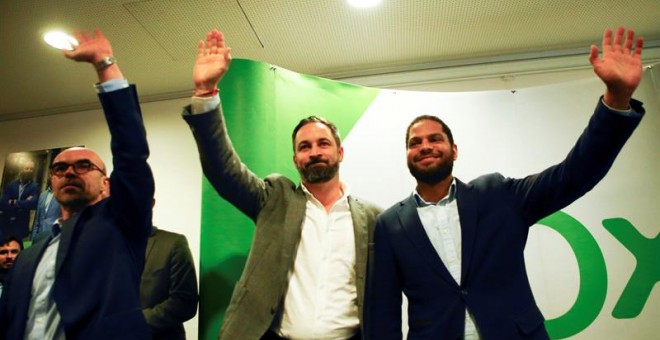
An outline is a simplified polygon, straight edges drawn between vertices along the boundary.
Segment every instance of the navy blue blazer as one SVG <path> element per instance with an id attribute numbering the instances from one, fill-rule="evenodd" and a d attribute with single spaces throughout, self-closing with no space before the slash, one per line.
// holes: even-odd
<path id="1" fill-rule="evenodd" d="M 57 255 L 54 284 L 52 293 L 58 309 L 67 339 L 148 339 L 151 335 L 141 310 L 139 288 L 147 241 L 151 230 L 151 211 L 154 188 L 153 176 L 147 162 L 149 152 L 137 96 L 133 87 L 99 95 L 110 131 L 114 170 L 110 178 L 111 197 L 84 209 L 73 227 L 63 229 Z M 36 268 L 50 238 L 37 243 L 20 254 L 7 279 L 8 285 L 0 300 L 0 339 L 24 339 L 33 278 Z"/>
<path id="2" fill-rule="evenodd" d="M 19 198 L 19 190 L 20 182 L 18 179 L 7 184 L 0 199 L 0 210 L 3 210 L 2 216 L 0 216 L 0 234 L 5 237 L 12 236 L 22 239 L 29 235 L 29 229 L 30 211 L 36 208 L 39 195 L 39 184 L 33 181 L 28 182 Z M 17 200 L 16 205 L 9 205 L 9 200 Z"/>
<path id="3" fill-rule="evenodd" d="M 415 199 L 411 196 L 391 207 L 380 216 L 376 225 L 372 257 L 367 288 L 365 331 L 368 339 L 401 339 L 401 313 L 402 291 L 408 299 L 408 339 L 463 339 L 466 307 L 474 317 L 480 336 L 484 339 L 548 339 L 543 316 L 536 304 L 527 277 L 523 253 L 529 228 L 539 220 L 566 206 L 589 191 L 604 177 L 620 150 L 639 122 L 644 112 L 640 102 L 634 100 L 631 104 L 635 112 L 628 116 L 610 111 L 600 101 L 588 125 L 564 161 L 541 172 L 521 179 L 506 178 L 499 174 L 491 174 L 480 177 L 466 184 L 457 180 L 456 196 L 462 235 L 462 268 L 460 285 L 454 280 L 436 252 L 425 232 L 418 214 Z"/>

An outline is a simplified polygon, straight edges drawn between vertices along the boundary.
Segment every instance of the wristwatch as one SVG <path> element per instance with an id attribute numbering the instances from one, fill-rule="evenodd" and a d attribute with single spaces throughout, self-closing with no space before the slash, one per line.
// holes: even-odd
<path id="1" fill-rule="evenodd" d="M 97 63 L 96 62 L 95 66 L 97 70 L 98 71 L 102 70 L 116 63 L 116 58 L 113 56 L 107 56 Z"/>

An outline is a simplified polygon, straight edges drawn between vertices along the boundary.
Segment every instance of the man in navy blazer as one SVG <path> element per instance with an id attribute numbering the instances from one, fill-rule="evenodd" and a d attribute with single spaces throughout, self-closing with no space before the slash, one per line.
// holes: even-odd
<path id="1" fill-rule="evenodd" d="M 106 175 L 106 166 L 94 151 L 84 148 L 70 148 L 57 155 L 49 169 L 55 198 L 60 203 L 62 215 L 51 236 L 31 246 L 19 256 L 7 279 L 7 285 L 0 301 L 0 339 L 149 339 L 151 335 L 141 310 L 139 288 L 147 241 L 150 232 L 154 181 L 147 159 L 149 151 L 135 88 L 128 85 L 114 59 L 110 44 L 97 29 L 95 36 L 84 33 L 75 34 L 80 44 L 74 50 L 65 52 L 67 58 L 93 64 L 99 77 L 97 88 L 111 135 L 111 149 L 113 156 L 113 171 L 109 179 Z M 108 198 L 108 189 L 113 194 Z"/>
<path id="2" fill-rule="evenodd" d="M 1 220 L 4 222 L 0 226 L 0 235 L 9 236 L 13 236 L 21 240 L 29 235 L 30 211 L 36 208 L 39 195 L 39 184 L 33 181 L 35 169 L 35 162 L 31 160 L 27 160 L 21 165 L 19 173 L 19 178 L 7 184 L 0 199 Z"/>
<path id="3" fill-rule="evenodd" d="M 641 103 L 631 98 L 641 79 L 642 69 L 641 61 L 642 39 L 634 40 L 634 32 L 620 27 L 613 38 L 611 30 L 604 32 L 602 60 L 598 56 L 598 47 L 591 46 L 590 61 L 595 72 L 606 85 L 606 90 L 586 128 L 565 160 L 539 173 L 520 179 L 506 178 L 499 174 L 484 175 L 466 184 L 452 176 L 453 163 L 457 158 L 457 149 L 450 130 L 438 117 L 420 116 L 409 125 L 406 138 L 408 167 L 418 184 L 412 195 L 385 211 L 378 219 L 374 237 L 374 261 L 368 276 L 365 329 L 369 339 L 402 339 L 401 314 L 402 291 L 408 299 L 408 339 L 548 339 L 544 319 L 535 302 L 527 277 L 523 253 L 529 228 L 539 220 L 566 206 L 592 189 L 606 174 L 620 150 L 639 122 L 644 112 Z"/>

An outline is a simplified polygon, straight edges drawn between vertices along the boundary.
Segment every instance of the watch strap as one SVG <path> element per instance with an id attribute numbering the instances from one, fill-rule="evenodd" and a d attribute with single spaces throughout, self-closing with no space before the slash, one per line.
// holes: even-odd
<path id="1" fill-rule="evenodd" d="M 96 62 L 95 66 L 97 70 L 98 71 L 102 70 L 116 63 L 116 58 L 113 56 L 107 56 L 97 63 Z"/>

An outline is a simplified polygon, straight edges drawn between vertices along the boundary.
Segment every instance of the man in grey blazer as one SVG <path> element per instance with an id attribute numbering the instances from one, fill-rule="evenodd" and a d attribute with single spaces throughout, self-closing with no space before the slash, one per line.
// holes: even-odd
<path id="1" fill-rule="evenodd" d="M 260 179 L 240 161 L 227 134 L 216 86 L 229 67 L 231 57 L 221 32 L 214 30 L 207 34 L 206 42 L 200 40 L 193 74 L 195 89 L 192 104 L 184 109 L 183 117 L 190 126 L 197 143 L 204 173 L 219 194 L 253 220 L 256 224 L 254 239 L 243 275 L 236 285 L 219 334 L 220 339 L 307 339 L 312 338 L 335 339 L 359 339 L 367 262 L 368 244 L 379 208 L 351 196 L 348 187 L 339 180 L 338 167 L 343 158 L 343 150 L 336 126 L 324 119 L 316 117 L 304 118 L 293 131 L 294 163 L 300 174 L 300 185 L 278 173 Z"/>
<path id="2" fill-rule="evenodd" d="M 185 235 L 163 230 L 153 226 L 152 231 L 147 244 L 144 270 L 141 277 L 140 298 L 143 313 L 147 322 L 151 329 L 153 339 L 166 340 L 180 340 L 187 339 L 183 323 L 194 317 L 197 311 L 198 297 L 196 274 L 193 259 Z"/>

